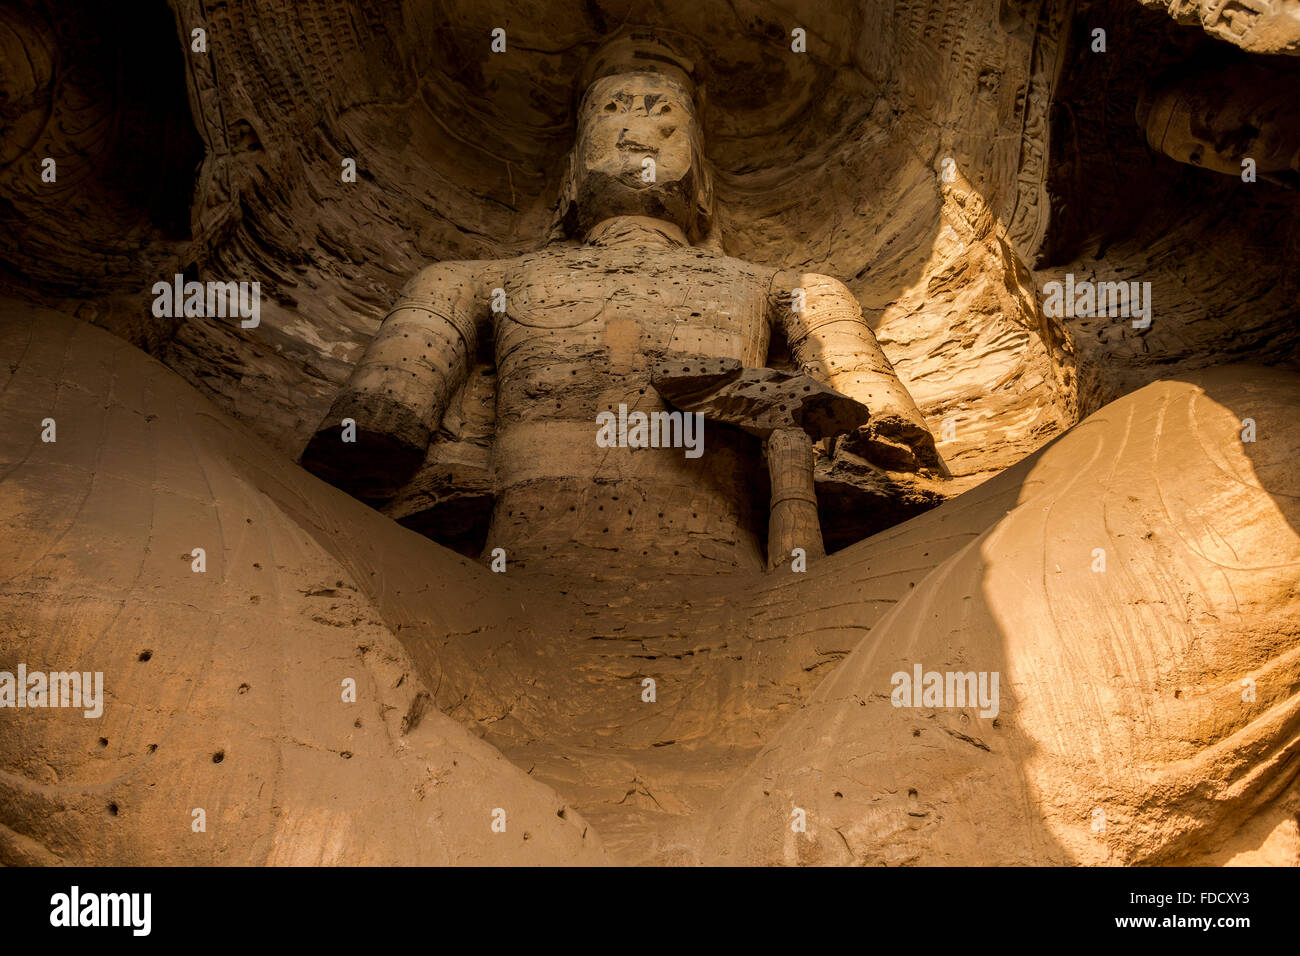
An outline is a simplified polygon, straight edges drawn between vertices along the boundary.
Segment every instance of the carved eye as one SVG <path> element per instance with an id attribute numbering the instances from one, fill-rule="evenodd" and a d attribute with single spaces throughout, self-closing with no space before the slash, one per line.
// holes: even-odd
<path id="1" fill-rule="evenodd" d="M 604 106 L 604 112 L 608 113 L 612 113 L 618 111 L 618 106 L 616 102 L 612 101 Z"/>
<path id="2" fill-rule="evenodd" d="M 665 115 L 671 112 L 671 108 L 669 104 L 665 104 L 660 111 L 658 115 Z"/>

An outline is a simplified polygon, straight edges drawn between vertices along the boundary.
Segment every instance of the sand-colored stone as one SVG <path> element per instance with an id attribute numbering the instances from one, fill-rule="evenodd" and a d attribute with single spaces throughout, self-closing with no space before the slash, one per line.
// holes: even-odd
<path id="1" fill-rule="evenodd" d="M 1258 369 L 1221 369 L 1147 387 L 1106 407 L 1047 448 L 953 503 L 849 551 L 808 589 L 854 593 L 855 568 L 880 562 L 885 545 L 961 533 L 963 545 L 909 580 L 907 589 L 748 766 L 700 833 L 708 859 L 718 862 L 903 864 L 1202 863 L 1250 847 L 1255 820 L 1293 817 L 1300 798 L 1295 773 L 1300 614 L 1296 585 L 1300 564 L 1297 378 Z M 919 664 L 932 671 L 1001 672 L 1001 709 L 982 718 L 977 704 L 951 709 L 893 707 L 891 676 Z M 1270 422 L 1268 440 L 1241 443 L 1241 418 Z M 791 806 L 807 810 L 807 839 L 789 832 Z M 1105 552 L 1105 571 L 1097 571 L 1097 547 Z"/>
<path id="2" fill-rule="evenodd" d="M 99 722 L 57 711 L 6 713 L 3 789 L 6 860 L 117 862 L 556 862 L 601 860 L 598 838 L 624 862 L 1221 862 L 1244 853 L 1286 854 L 1279 820 L 1297 811 L 1294 762 L 1297 652 L 1296 377 L 1259 369 L 1228 369 L 1148 387 L 1096 414 L 1067 437 L 974 491 L 824 561 L 816 574 L 661 577 L 649 571 L 635 587 L 573 589 L 543 576 L 497 575 L 397 526 L 292 466 L 141 353 L 84 324 L 10 304 L 3 325 L 6 351 L 19 357 L 2 390 L 5 415 L 33 426 L 6 433 L 6 662 L 103 668 L 110 694 Z M 909 663 L 1001 672 L 1004 690 L 997 726 L 970 711 L 891 708 L 889 673 Z M 1248 412 L 1260 423 L 1259 442 L 1242 446 L 1239 419 Z M 359 703 L 339 702 L 340 675 L 357 676 Z M 55 445 L 34 438 L 51 409 L 60 423 Z M 208 573 L 190 571 L 190 548 L 209 543 Z M 189 832 L 192 805 L 209 809 L 207 835 Z M 807 836 L 789 831 L 791 805 L 808 810 Z M 489 813 L 510 807 L 508 834 L 489 832 Z M 657 704 L 641 702 L 642 676 L 657 679 Z M 1107 811 L 1104 837 L 1090 831 L 1094 807 Z M 1091 571 L 1095 547 L 1108 550 L 1106 573 Z M 1243 703 L 1240 681 L 1256 681 L 1256 701 Z M 479 741 L 439 710 L 476 729 Z"/>
<path id="3" fill-rule="evenodd" d="M 599 839 L 572 807 L 431 704 L 449 658 L 494 656 L 484 626 L 491 617 L 522 639 L 531 612 L 471 565 L 301 472 L 140 351 L 98 330 L 54 313 L 8 303 L 0 327 L 7 364 L 0 402 L 8 423 L 57 419 L 57 442 L 44 444 L 30 428 L 5 428 L 3 449 L 2 669 L 103 671 L 107 700 L 99 720 L 69 710 L 4 710 L 0 750 L 0 856 L 4 863 L 164 864 L 318 864 L 579 863 L 603 860 Z M 504 697 L 520 693 L 525 681 L 493 681 Z M 506 833 L 490 830 L 495 808 L 506 809 Z M 194 808 L 206 810 L 206 832 L 191 832 Z M 193 572 L 191 552 L 206 549 L 206 572 Z M 356 681 L 356 703 L 343 703 L 343 680 Z"/>
<path id="4" fill-rule="evenodd" d="M 1208 33 L 1220 39 L 1255 53 L 1300 55 L 1300 18 L 1294 0 L 1137 0 L 1150 7 L 1166 9 L 1169 15 L 1181 23 L 1198 24 Z"/>
<path id="5" fill-rule="evenodd" d="M 1300 194 L 1295 191 L 1296 19 L 1292 0 L 895 0 L 629 4 L 623 0 L 169 0 L 124 27 L 115 6 L 26 0 L 0 10 L 0 615 L 0 668 L 102 669 L 109 698 L 98 721 L 62 710 L 0 710 L 0 863 L 363 864 L 1298 864 L 1300 336 Z M 867 406 L 867 425 L 811 446 L 733 423 L 709 429 L 700 461 L 672 449 L 597 448 L 594 415 L 624 401 L 668 412 L 651 379 L 660 361 L 702 353 L 773 381 L 804 375 Z M 173 276 L 262 283 L 262 324 L 153 317 L 147 290 Z M 1152 283 L 1154 322 L 1047 313 L 1043 285 L 1065 278 Z M 998 674 L 999 707 L 892 707 L 892 676 L 913 669 Z M 816 534 L 831 552 L 796 572 L 771 545 Z M 365 455 L 338 454 L 336 426 L 346 411 L 360 423 Z M 653 146 L 657 188 L 627 190 Z M 506 24 L 508 53 L 490 52 L 490 30 Z M 58 183 L 39 179 L 45 156 L 58 157 Z M 1258 182 L 1235 174 L 1246 156 L 1258 159 Z M 209 50 L 189 51 L 198 24 Z"/>

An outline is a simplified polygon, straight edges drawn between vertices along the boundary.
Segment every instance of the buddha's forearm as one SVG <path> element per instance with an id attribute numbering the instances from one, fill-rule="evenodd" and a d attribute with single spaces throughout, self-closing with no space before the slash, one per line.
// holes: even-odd
<path id="1" fill-rule="evenodd" d="M 405 289 L 336 398 L 302 459 L 305 467 L 360 496 L 377 498 L 392 494 L 419 467 L 452 395 L 464 381 L 477 344 L 477 305 L 470 283 L 448 282 L 446 275 L 428 276 L 423 272 Z"/>
<path id="2" fill-rule="evenodd" d="M 336 400 L 334 412 L 345 406 L 359 411 L 366 409 L 395 423 L 404 420 L 421 433 L 423 445 L 438 426 L 451 395 L 464 380 L 475 342 L 472 316 L 458 315 L 435 303 L 404 297 L 383 323 Z M 382 431 L 380 419 L 354 417 L 360 425 L 372 431 Z"/>
<path id="3" fill-rule="evenodd" d="M 868 406 L 872 415 L 868 431 L 884 440 L 903 443 L 912 449 L 921 465 L 937 466 L 933 440 L 920 410 L 885 355 L 864 318 L 855 296 L 840 281 L 816 274 L 802 274 L 795 292 L 782 312 L 787 340 L 799 369 Z"/>

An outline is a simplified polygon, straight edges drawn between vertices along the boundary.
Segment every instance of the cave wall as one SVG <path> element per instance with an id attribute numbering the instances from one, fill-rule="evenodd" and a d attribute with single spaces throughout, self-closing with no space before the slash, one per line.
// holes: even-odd
<path id="1" fill-rule="evenodd" d="M 1223 64 L 1249 61 L 1267 66 L 1276 84 L 1288 86 L 1300 100 L 1300 62 L 1289 56 L 1255 57 L 1197 28 L 1177 25 L 1164 14 L 1135 8 L 1128 0 L 1095 0 L 1076 9 L 1074 32 L 1080 37 L 1063 72 L 1052 116 L 1054 159 L 1049 179 L 1052 215 L 1036 277 L 1039 288 L 1068 274 L 1095 281 L 1151 282 L 1152 316 L 1150 328 L 1136 329 L 1124 319 L 1097 317 L 1068 320 L 1077 355 L 1080 406 L 1084 415 L 1153 380 L 1212 365 L 1249 361 L 1295 367 L 1300 341 L 1300 192 L 1261 179 L 1253 182 L 1180 163 L 1150 149 L 1134 115 L 1142 88 L 1171 71 L 1208 71 Z M 1088 39 L 1094 29 L 1106 30 L 1108 52 L 1093 53 Z"/>
<path id="2" fill-rule="evenodd" d="M 6 0 L 0 4 L 0 294 L 27 298 L 64 309 L 104 326 L 153 352 L 161 351 L 175 327 L 154 319 L 148 308 L 146 279 L 167 274 L 189 249 L 191 197 L 204 146 L 192 124 L 182 79 L 183 57 L 166 0 L 137 0 L 133 18 L 110 5 L 78 3 L 73 0 Z"/>

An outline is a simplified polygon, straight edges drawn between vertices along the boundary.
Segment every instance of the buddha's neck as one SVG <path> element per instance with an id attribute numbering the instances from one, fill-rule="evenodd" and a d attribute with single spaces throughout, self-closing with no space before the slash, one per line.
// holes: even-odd
<path id="1" fill-rule="evenodd" d="M 589 230 L 584 241 L 587 245 L 607 246 L 643 246 L 680 247 L 689 246 L 690 242 L 680 227 L 666 220 L 640 216 L 616 216 L 602 221 Z"/>

